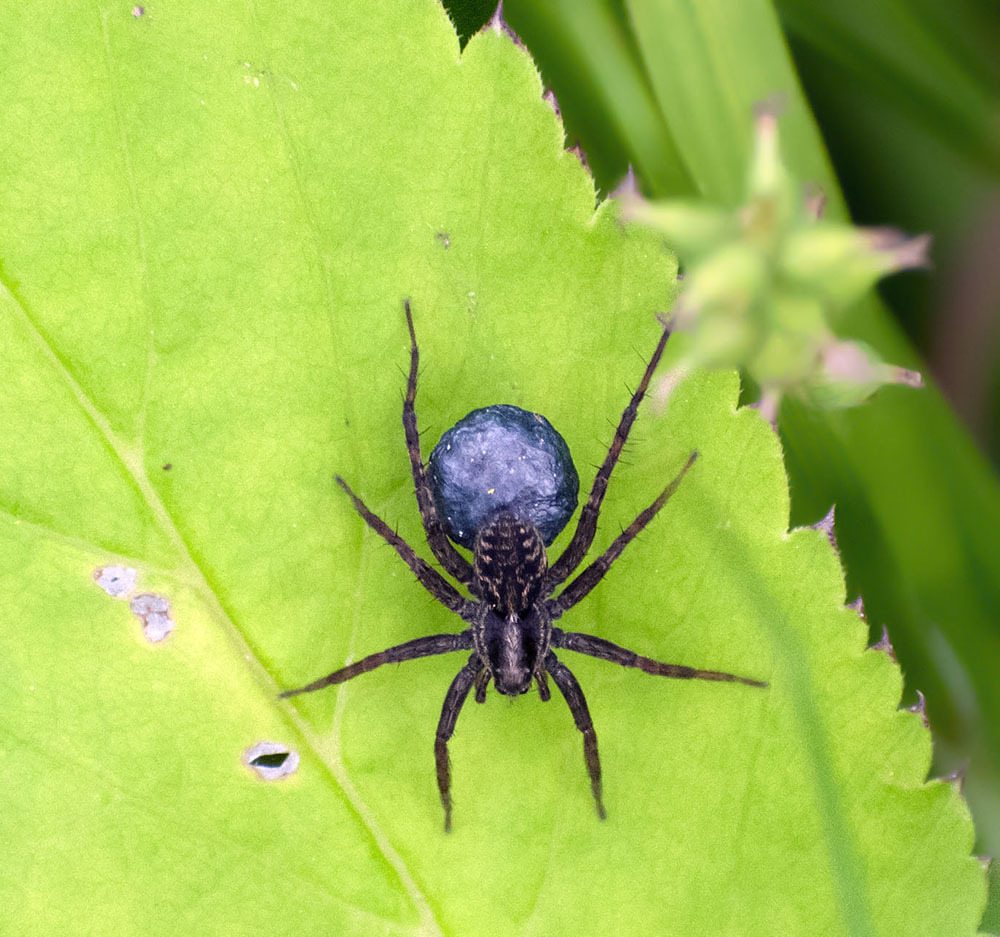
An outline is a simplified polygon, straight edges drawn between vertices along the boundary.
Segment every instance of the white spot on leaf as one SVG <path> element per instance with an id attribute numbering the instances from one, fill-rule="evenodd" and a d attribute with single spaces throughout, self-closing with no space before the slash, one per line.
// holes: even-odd
<path id="1" fill-rule="evenodd" d="M 98 567 L 94 572 L 94 579 L 98 586 L 111 596 L 115 598 L 124 598 L 134 590 L 137 576 L 137 569 L 121 566 L 110 566 L 106 567 Z"/>
<path id="2" fill-rule="evenodd" d="M 163 596 L 148 593 L 144 593 L 134 597 L 130 603 L 131 610 L 142 623 L 145 636 L 150 641 L 155 643 L 161 641 L 168 636 L 175 626 L 175 621 L 171 618 L 169 601 Z"/>

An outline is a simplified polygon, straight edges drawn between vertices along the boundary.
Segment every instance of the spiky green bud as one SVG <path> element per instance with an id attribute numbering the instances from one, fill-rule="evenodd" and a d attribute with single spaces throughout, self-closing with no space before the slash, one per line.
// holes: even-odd
<path id="1" fill-rule="evenodd" d="M 915 385 L 920 375 L 884 363 L 870 346 L 836 340 L 830 325 L 881 277 L 905 268 L 926 265 L 929 238 L 909 238 L 891 229 L 868 229 L 820 220 L 822 202 L 814 194 L 806 199 L 780 157 L 776 114 L 766 108 L 758 114 L 753 158 L 748 173 L 747 202 L 734 212 L 684 201 L 644 202 L 633 194 L 623 204 L 623 219 L 658 230 L 676 249 L 687 268 L 687 278 L 673 310 L 673 327 L 690 333 L 690 343 L 677 373 L 699 366 L 746 369 L 770 399 L 792 391 L 824 408 L 854 406 L 887 382 Z"/>

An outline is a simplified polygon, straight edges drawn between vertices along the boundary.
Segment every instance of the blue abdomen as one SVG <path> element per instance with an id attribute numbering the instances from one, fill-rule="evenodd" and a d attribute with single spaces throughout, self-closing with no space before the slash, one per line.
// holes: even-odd
<path id="1" fill-rule="evenodd" d="M 546 546 L 550 544 L 567 523 L 577 504 L 579 480 L 566 442 L 544 417 L 511 405 L 502 404 L 474 410 L 445 432 L 428 460 L 429 481 L 438 513 L 451 540 L 471 549 L 478 529 L 497 513 L 505 510 L 537 527 Z"/>

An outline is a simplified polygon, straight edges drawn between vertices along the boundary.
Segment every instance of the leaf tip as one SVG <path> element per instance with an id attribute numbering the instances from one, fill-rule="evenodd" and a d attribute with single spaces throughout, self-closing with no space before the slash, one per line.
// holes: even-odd
<path id="1" fill-rule="evenodd" d="M 886 653 L 894 663 L 898 663 L 885 624 L 882 627 L 882 634 L 879 640 L 870 646 L 868 650 L 877 651 L 881 651 Z"/>
<path id="2" fill-rule="evenodd" d="M 517 34 L 510 26 L 504 17 L 503 10 L 503 0 L 499 0 L 496 9 L 481 31 L 489 30 L 499 35 L 505 35 L 517 46 L 522 49 L 527 49 L 524 43 Z"/>
<path id="3" fill-rule="evenodd" d="M 585 171 L 592 177 L 592 174 L 586 156 L 578 142 L 568 149 L 568 152 L 576 157 Z"/>
<path id="4" fill-rule="evenodd" d="M 952 771 L 945 775 L 937 779 L 952 786 L 960 794 L 964 794 L 964 789 L 967 770 L 967 766 L 963 764 L 957 767 Z"/>
<path id="5" fill-rule="evenodd" d="M 561 109 L 553 89 L 550 87 L 545 90 L 542 96 L 544 101 L 549 104 L 557 118 L 562 121 Z"/>
<path id="6" fill-rule="evenodd" d="M 906 711 L 913 713 L 919 716 L 923 724 L 924 728 L 929 728 L 929 722 L 926 710 L 926 699 L 924 695 L 921 691 L 917 690 L 917 702 L 913 705 L 906 708 Z"/>
<path id="7" fill-rule="evenodd" d="M 811 526 L 812 529 L 824 534 L 835 552 L 839 553 L 835 530 L 835 517 L 836 505 L 832 504 L 826 514 L 818 521 Z"/>

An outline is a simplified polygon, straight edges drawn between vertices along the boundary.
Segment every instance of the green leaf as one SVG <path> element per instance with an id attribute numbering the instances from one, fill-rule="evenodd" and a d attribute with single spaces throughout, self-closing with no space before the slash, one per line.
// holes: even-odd
<path id="1" fill-rule="evenodd" d="M 847 608 L 836 554 L 817 531 L 788 531 L 788 498 L 778 443 L 766 423 L 737 404 L 733 375 L 692 376 L 663 415 L 645 407 L 604 509 L 598 549 L 651 500 L 696 447 L 702 455 L 662 514 L 566 623 L 664 659 L 769 679 L 770 689 L 657 679 L 565 654 L 587 692 L 601 742 L 609 820 L 595 820 L 576 731 L 562 701 L 468 704 L 452 746 L 456 832 L 443 835 L 430 744 L 444 691 L 460 660 L 438 658 L 380 670 L 342 688 L 279 704 L 276 692 L 395 642 L 460 625 L 430 600 L 331 483 L 337 470 L 408 540 L 423 548 L 398 416 L 408 344 L 400 300 L 412 297 L 424 368 L 417 408 L 429 442 L 471 408 L 501 400 L 545 413 L 568 440 L 586 479 L 660 330 L 652 315 L 671 301 L 674 266 L 653 238 L 619 228 L 570 153 L 527 55 L 494 31 L 475 37 L 463 54 L 443 12 L 430 2 L 352 3 L 321 8 L 219 5 L 10 10 L 2 78 L 7 154 L 1 169 L 3 445 L 0 449 L 0 735 L 8 784 L 1 821 L 0 903 L 22 933 L 391 933 L 688 933 L 973 934 L 985 891 L 966 807 L 952 784 L 926 781 L 930 742 L 917 714 L 897 711 L 901 674 L 885 653 L 864 650 L 866 626 Z M 280 742 L 302 758 L 294 774 L 268 783 L 243 763 L 259 741 Z M 167 599 L 174 630 L 151 644 L 127 602 L 136 593 Z M 93 574 L 112 565 L 136 569 L 136 587 L 121 600 L 103 591 Z"/>

